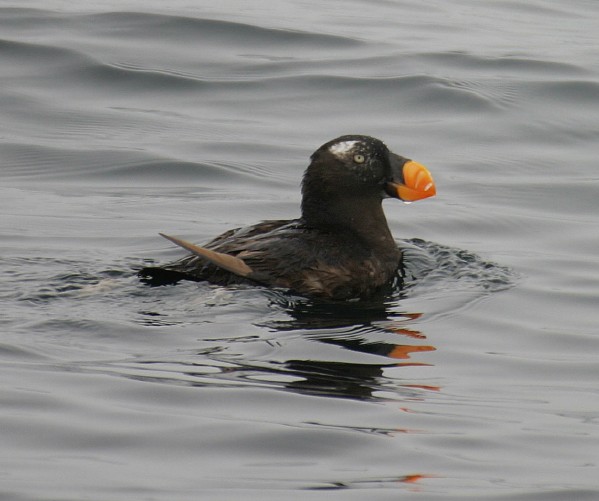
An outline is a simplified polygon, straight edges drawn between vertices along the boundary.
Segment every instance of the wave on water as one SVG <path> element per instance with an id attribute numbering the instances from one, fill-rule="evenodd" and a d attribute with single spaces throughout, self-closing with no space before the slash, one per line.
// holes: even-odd
<path id="1" fill-rule="evenodd" d="M 517 275 L 514 271 L 507 267 L 485 260 L 471 251 L 449 247 L 444 245 L 420 239 L 412 239 L 400 243 L 404 254 L 404 289 L 406 294 L 413 297 L 425 293 L 435 291 L 439 293 L 450 291 L 478 290 L 482 293 L 491 293 L 507 289 L 514 285 Z"/>

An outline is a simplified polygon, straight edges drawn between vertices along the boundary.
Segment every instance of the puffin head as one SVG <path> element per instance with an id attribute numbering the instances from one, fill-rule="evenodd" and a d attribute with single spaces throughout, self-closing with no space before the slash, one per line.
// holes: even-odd
<path id="1" fill-rule="evenodd" d="M 410 202 L 434 196 L 437 192 L 431 173 L 421 164 L 391 152 L 383 142 L 375 138 L 362 135 L 345 135 L 329 141 L 316 150 L 311 157 L 311 162 L 304 176 L 302 191 L 304 199 L 317 198 L 324 201 L 339 198 L 357 199 L 366 197 L 380 201 L 385 198 L 391 197 Z"/>

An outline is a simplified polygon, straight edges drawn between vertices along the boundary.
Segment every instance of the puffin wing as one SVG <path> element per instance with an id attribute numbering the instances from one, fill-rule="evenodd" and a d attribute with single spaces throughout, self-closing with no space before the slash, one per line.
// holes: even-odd
<path id="1" fill-rule="evenodd" d="M 219 267 L 236 275 L 246 278 L 252 278 L 254 270 L 250 267 L 240 258 L 227 254 L 211 250 L 191 243 L 181 239 L 160 233 L 161 236 L 170 241 L 194 254 L 207 260 Z"/>

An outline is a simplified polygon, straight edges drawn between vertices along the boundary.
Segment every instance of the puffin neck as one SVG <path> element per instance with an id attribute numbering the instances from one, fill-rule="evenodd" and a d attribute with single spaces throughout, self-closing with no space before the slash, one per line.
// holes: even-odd
<path id="1" fill-rule="evenodd" d="M 396 246 L 386 220 L 382 207 L 381 200 L 370 197 L 349 198 L 345 197 L 329 198 L 323 199 L 319 197 L 304 196 L 302 203 L 302 218 L 306 225 L 312 227 L 326 231 L 349 235 L 359 240 L 367 247 L 372 249 L 389 247 L 395 250 Z"/>

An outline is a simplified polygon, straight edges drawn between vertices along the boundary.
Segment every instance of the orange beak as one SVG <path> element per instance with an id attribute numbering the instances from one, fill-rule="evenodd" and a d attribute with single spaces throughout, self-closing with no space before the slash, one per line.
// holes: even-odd
<path id="1" fill-rule="evenodd" d="M 434 196 L 436 193 L 436 188 L 432 176 L 425 166 L 409 159 L 402 167 L 402 174 L 403 182 L 389 181 L 386 186 L 386 192 L 391 196 L 407 202 L 410 202 Z"/>

